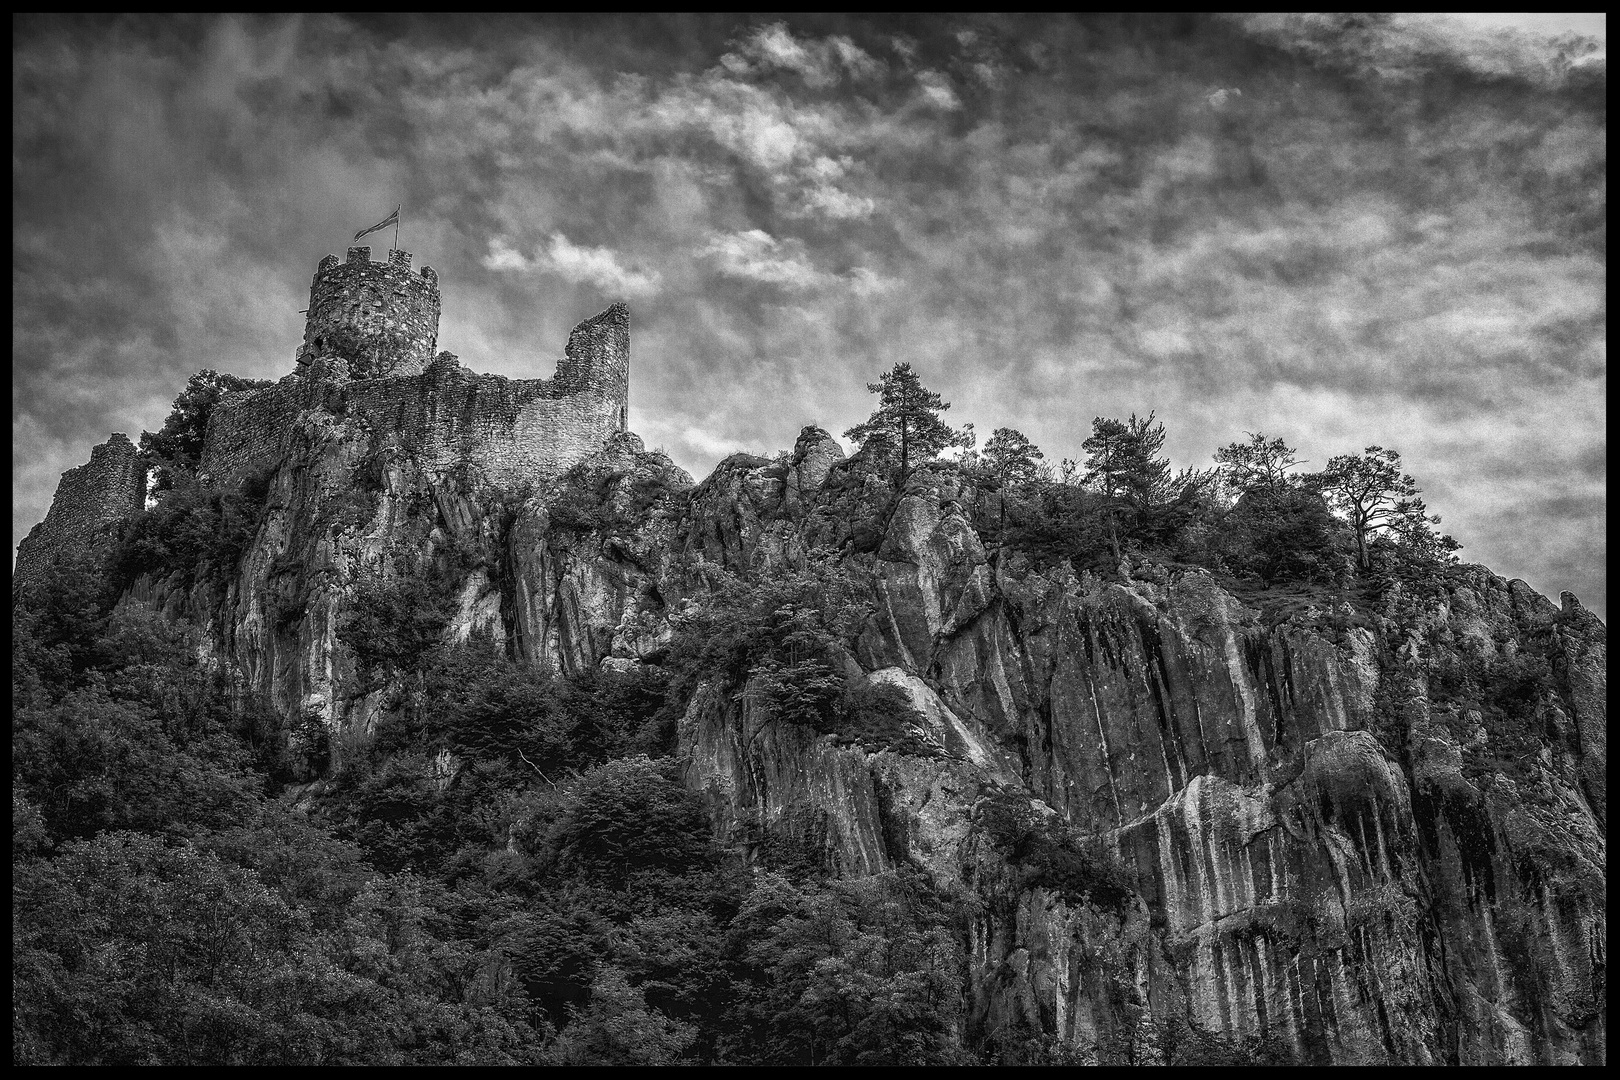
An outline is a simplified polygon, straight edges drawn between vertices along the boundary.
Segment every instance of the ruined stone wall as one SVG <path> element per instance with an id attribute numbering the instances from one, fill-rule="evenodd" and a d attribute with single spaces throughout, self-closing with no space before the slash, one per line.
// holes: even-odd
<path id="1" fill-rule="evenodd" d="M 421 373 L 435 356 L 440 312 L 440 295 L 436 272 L 424 266 L 419 276 L 411 274 L 411 253 L 390 249 L 388 263 L 371 263 L 369 247 L 349 247 L 345 263 L 332 254 L 322 260 L 312 282 L 304 342 L 294 356 L 301 367 L 320 357 L 345 358 L 354 377 L 365 378 Z"/>
<path id="2" fill-rule="evenodd" d="M 618 402 L 618 431 L 627 430 L 627 413 L 630 353 L 628 308 L 622 303 L 614 303 L 606 311 L 577 325 L 571 333 L 555 381 L 568 390 Z"/>
<path id="3" fill-rule="evenodd" d="M 472 372 L 460 366 L 452 355 L 443 353 L 423 375 L 409 378 L 351 382 L 342 387 L 347 413 L 363 418 L 377 436 L 397 438 L 425 469 L 445 470 L 463 462 L 476 464 L 490 482 L 505 486 L 548 480 L 598 448 L 619 429 L 623 399 L 588 386 L 572 387 L 561 377 L 550 380 L 514 380 Z"/>
<path id="4" fill-rule="evenodd" d="M 93 447 L 89 462 L 63 473 L 47 516 L 18 546 L 14 574 L 14 588 L 43 582 L 55 565 L 75 555 L 92 553 L 107 539 L 113 525 L 132 517 L 144 508 L 148 472 L 127 435 L 114 432 L 106 443 Z"/>
<path id="5" fill-rule="evenodd" d="M 444 352 L 423 373 L 380 378 L 351 378 L 352 368 L 339 357 L 313 359 L 302 376 L 288 376 L 274 386 L 224 396 L 211 417 L 200 469 L 216 485 L 231 486 L 278 463 L 285 455 L 299 414 L 314 407 L 364 421 L 377 445 L 392 443 L 406 449 L 425 469 L 443 471 L 464 463 L 474 464 L 489 482 L 508 487 L 547 481 L 597 449 L 612 435 L 625 429 L 628 388 L 628 313 L 622 304 L 576 326 L 553 380 L 518 380 L 471 372 Z"/>
<path id="6" fill-rule="evenodd" d="M 199 468 L 200 479 L 217 486 L 232 487 L 279 464 L 287 452 L 289 436 L 300 413 L 319 399 L 312 397 L 310 380 L 291 374 L 272 386 L 222 396 L 210 417 Z"/>

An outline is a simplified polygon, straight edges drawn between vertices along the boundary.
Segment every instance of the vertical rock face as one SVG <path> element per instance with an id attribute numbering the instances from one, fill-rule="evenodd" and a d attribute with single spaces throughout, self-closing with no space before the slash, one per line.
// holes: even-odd
<path id="1" fill-rule="evenodd" d="M 1033 1030 L 1085 1052 L 1161 1061 L 1180 1023 L 1299 1061 L 1343 1063 L 1599 1063 L 1605 1058 L 1605 892 L 1606 628 L 1570 596 L 1560 606 L 1480 568 L 1460 568 L 1435 597 L 1388 594 L 1374 611 L 1309 607 L 1280 618 L 1244 604 L 1203 573 L 1142 572 L 1113 583 L 986 549 L 970 520 L 973 486 L 948 467 L 927 468 L 898 500 L 817 428 L 777 460 L 734 455 L 701 485 L 615 427 L 560 469 L 522 473 L 493 451 L 445 453 L 383 418 L 439 417 L 465 448 L 500 409 L 525 407 L 449 361 L 409 380 L 411 405 L 384 380 L 349 384 L 314 371 L 277 404 L 277 428 L 256 452 L 268 491 L 253 542 L 225 582 L 181 591 L 167 580 L 139 580 L 128 598 L 191 620 L 242 689 L 272 702 L 290 729 L 318 718 L 340 748 L 401 702 L 406 686 L 367 656 L 353 629 L 356 610 L 403 587 L 441 615 L 437 639 L 502 650 L 561 673 L 662 661 L 675 615 L 721 570 L 758 579 L 833 557 L 865 583 L 874 609 L 845 659 L 848 683 L 901 693 L 915 721 L 909 749 L 873 751 L 768 719 L 751 682 L 707 681 L 690 697 L 678 733 L 688 784 L 707 800 L 718 836 L 750 855 L 787 836 L 842 875 L 874 874 L 910 862 L 963 900 L 970 1037 L 990 1043 Z M 117 438 L 62 484 L 105 494 L 84 503 L 92 527 L 140 508 L 132 446 Z M 617 355 L 623 322 L 612 310 L 578 330 L 569 357 Z M 204 460 L 228 461 L 239 429 L 215 420 Z M 70 500 L 38 532 L 53 537 L 81 519 Z M 1018 839 L 1066 836 L 1058 862 Z"/>
<path id="2" fill-rule="evenodd" d="M 899 502 L 868 569 L 878 609 L 856 649 L 869 678 L 919 687 L 915 705 L 943 757 L 864 756 L 756 722 L 746 692 L 699 695 L 683 729 L 693 787 L 706 792 L 727 837 L 818 822 L 831 864 L 853 873 L 910 860 L 970 892 L 988 913 L 971 931 L 973 1021 L 981 1037 L 1035 1027 L 1083 1048 L 1128 1045 L 1141 1061 L 1164 1053 L 1155 1024 L 1172 1017 L 1300 1060 L 1352 1063 L 1594 1063 L 1604 1060 L 1604 855 L 1601 762 L 1605 640 L 1602 625 L 1568 601 L 1562 613 L 1527 589 L 1472 568 L 1413 625 L 1386 612 L 1361 626 L 1327 610 L 1268 624 L 1202 574 L 1108 585 L 986 554 L 965 517 L 963 491 L 947 482 Z M 740 462 L 717 471 L 694 501 L 687 541 L 721 565 L 792 563 L 817 525 L 813 509 L 790 531 L 770 513 L 804 488 L 789 466 L 772 503 L 772 466 Z M 1034 808 L 1107 848 L 1127 870 L 1135 895 L 1114 907 L 1033 882 L 987 840 L 984 816 L 996 792 L 1018 791 Z M 1533 654 L 1555 686 L 1535 707 L 1536 747 L 1516 777 L 1481 766 L 1486 727 L 1438 684 L 1437 670 L 1494 668 Z M 1488 725 L 1512 739 L 1513 717 Z M 1391 719 L 1402 710 L 1421 718 L 1403 728 Z"/>

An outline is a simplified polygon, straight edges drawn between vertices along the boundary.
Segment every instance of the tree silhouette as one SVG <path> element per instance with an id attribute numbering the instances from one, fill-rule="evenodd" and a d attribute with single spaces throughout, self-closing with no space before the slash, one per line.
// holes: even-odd
<path id="1" fill-rule="evenodd" d="M 900 458 L 898 485 L 903 485 L 912 472 L 912 462 L 930 460 L 946 447 L 971 445 L 971 434 L 946 426 L 938 415 L 951 407 L 937 394 L 927 390 L 909 363 L 897 364 L 876 383 L 868 384 L 869 391 L 880 394 L 880 405 L 868 420 L 847 430 L 845 436 L 863 445 L 877 442 L 897 448 Z"/>
<path id="2" fill-rule="evenodd" d="M 1419 521 L 1438 523 L 1439 518 L 1428 516 L 1413 476 L 1402 472 L 1401 458 L 1397 451 L 1369 445 L 1361 455 L 1341 455 L 1331 458 L 1325 471 L 1313 478 L 1333 506 L 1347 516 L 1356 532 L 1359 565 L 1363 570 L 1369 567 L 1368 540 L 1373 532 L 1382 528 L 1392 529 Z"/>
<path id="3" fill-rule="evenodd" d="M 1006 505 L 1006 491 L 1012 485 L 1029 483 L 1036 478 L 1039 460 L 1044 457 L 1043 453 L 1020 432 L 1009 428 L 997 428 L 986 444 L 982 455 L 989 472 L 997 480 L 1000 490 L 999 529 L 1005 531 Z"/>
<path id="4" fill-rule="evenodd" d="M 1140 419 L 1133 413 L 1128 421 L 1099 417 L 1093 419 L 1093 434 L 1081 444 L 1087 454 L 1084 479 L 1107 498 L 1110 540 L 1115 558 L 1120 558 L 1117 519 L 1117 510 L 1128 509 L 1138 514 L 1149 511 L 1165 499 L 1171 486 L 1171 469 L 1168 459 L 1159 456 L 1166 436 L 1162 423 L 1154 423 L 1154 413 Z"/>
<path id="5" fill-rule="evenodd" d="M 221 398 L 228 393 L 270 386 L 270 380 L 255 380 L 205 369 L 190 377 L 185 388 L 175 401 L 170 414 L 159 432 L 143 432 L 140 442 L 141 451 L 148 461 L 159 467 L 157 490 L 167 490 L 172 484 L 171 468 L 194 472 L 201 457 L 204 437 L 210 416 Z"/>
<path id="6" fill-rule="evenodd" d="M 1250 440 L 1246 443 L 1234 442 L 1216 451 L 1214 457 L 1223 475 L 1234 488 L 1245 490 L 1260 486 L 1279 486 L 1290 482 L 1289 470 L 1303 463 L 1296 455 L 1296 451 L 1279 438 L 1267 439 L 1264 433 L 1246 432 Z"/>

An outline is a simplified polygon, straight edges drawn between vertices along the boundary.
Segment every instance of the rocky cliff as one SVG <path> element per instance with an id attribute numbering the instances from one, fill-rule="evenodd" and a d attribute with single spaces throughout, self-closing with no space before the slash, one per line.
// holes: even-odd
<path id="1" fill-rule="evenodd" d="M 1109 581 L 989 546 L 972 523 L 977 489 L 951 466 L 924 468 L 901 494 L 815 428 L 778 459 L 733 456 L 700 485 L 626 433 L 562 475 L 534 485 L 425 456 L 340 408 L 342 395 L 308 392 L 290 419 L 275 460 L 238 495 L 255 507 L 251 536 L 219 566 L 141 573 L 124 597 L 190 622 L 242 694 L 271 702 L 312 779 L 411 693 L 373 616 L 413 607 L 428 638 L 494 649 L 561 673 L 662 663 L 684 615 L 703 606 L 724 575 L 756 581 L 830 562 L 861 585 L 870 613 L 841 654 L 845 683 L 902 694 L 911 721 L 907 741 L 883 746 L 773 719 L 748 675 L 707 677 L 689 689 L 677 734 L 688 785 L 705 796 L 718 835 L 748 853 L 789 832 L 838 873 L 861 876 L 910 862 L 962 902 L 969 1035 L 982 1044 L 1041 1034 L 1088 1060 L 1158 1062 L 1185 1031 L 1212 1032 L 1280 1058 L 1325 1063 L 1600 1063 L 1604 1058 L 1605 627 L 1566 593 L 1561 607 L 1477 567 L 1458 568 L 1432 596 L 1388 590 L 1376 598 L 1235 596 L 1202 571 L 1126 561 Z"/>
<path id="2" fill-rule="evenodd" d="M 1204 575 L 1141 567 L 1120 583 L 1033 569 L 1012 553 L 986 553 L 963 508 L 973 496 L 948 469 L 898 503 L 875 555 L 862 557 L 878 606 L 857 650 L 865 676 L 906 688 L 940 756 L 868 755 L 795 734 L 754 739 L 748 709 L 717 696 L 695 700 L 683 734 L 694 784 L 717 793 L 722 817 L 769 822 L 811 805 L 826 812 L 839 864 L 857 873 L 908 859 L 973 892 L 985 908 L 971 935 L 973 1020 L 987 1038 L 1001 1025 L 1041 1028 L 1080 1047 L 1126 1043 L 1132 1060 L 1155 1060 L 1156 1020 L 1180 1019 L 1319 1062 L 1545 1063 L 1602 1061 L 1604 1050 L 1603 626 L 1566 593 L 1561 610 L 1523 585 L 1468 567 L 1432 602 L 1388 595 L 1380 612 L 1305 609 L 1283 617 L 1243 604 Z M 1011 865 L 987 816 L 1011 793 L 1103 849 L 1125 868 L 1129 892 L 1052 888 L 1036 867 Z M 776 468 L 748 468 L 710 479 L 742 513 L 721 556 L 736 564 L 792 563 L 809 540 L 827 540 L 818 507 L 771 521 L 772 497 L 788 503 L 789 477 L 770 491 Z M 1458 701 L 1464 673 L 1501 671 L 1546 687 L 1526 734 L 1490 700 Z M 1514 744 L 1495 758 L 1493 739 Z"/>

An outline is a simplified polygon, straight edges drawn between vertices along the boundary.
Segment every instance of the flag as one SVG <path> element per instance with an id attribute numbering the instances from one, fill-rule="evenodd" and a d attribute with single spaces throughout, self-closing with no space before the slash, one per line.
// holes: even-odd
<path id="1" fill-rule="evenodd" d="M 396 210 L 388 217 L 377 224 L 355 234 L 354 240 L 356 241 L 373 232 L 392 226 L 398 226 L 401 206 L 396 206 Z"/>

